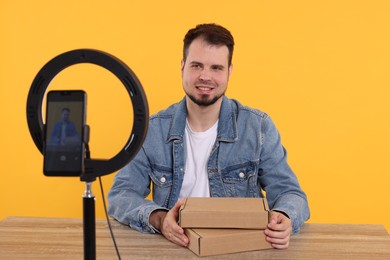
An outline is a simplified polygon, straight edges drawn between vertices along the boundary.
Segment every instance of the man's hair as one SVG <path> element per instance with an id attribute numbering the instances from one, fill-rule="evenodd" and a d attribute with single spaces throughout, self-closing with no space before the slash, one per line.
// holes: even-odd
<path id="1" fill-rule="evenodd" d="M 230 66 L 232 62 L 233 53 L 234 47 L 234 39 L 230 31 L 223 27 L 214 23 L 210 23 L 208 24 L 199 24 L 194 28 L 189 30 L 185 36 L 183 42 L 184 40 L 183 53 L 183 60 L 185 63 L 188 53 L 189 47 L 194 40 L 198 38 L 201 38 L 211 45 L 215 45 L 220 46 L 224 45 L 227 46 L 229 52 L 228 57 L 228 65 Z"/>

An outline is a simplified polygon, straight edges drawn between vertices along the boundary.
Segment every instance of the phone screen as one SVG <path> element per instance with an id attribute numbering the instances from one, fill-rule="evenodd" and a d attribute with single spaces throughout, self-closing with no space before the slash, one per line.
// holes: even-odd
<path id="1" fill-rule="evenodd" d="M 83 170 L 84 153 L 83 132 L 85 121 L 86 93 L 83 91 L 50 91 L 47 96 L 46 117 L 45 139 L 44 152 L 44 174 L 48 176 L 80 176 Z"/>

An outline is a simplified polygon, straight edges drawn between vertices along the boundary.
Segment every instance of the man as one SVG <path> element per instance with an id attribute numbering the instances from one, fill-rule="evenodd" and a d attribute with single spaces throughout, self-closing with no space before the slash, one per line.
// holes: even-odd
<path id="1" fill-rule="evenodd" d="M 286 162 L 286 153 L 280 142 L 280 136 L 273 123 L 267 114 L 241 105 L 238 101 L 230 99 L 224 96 L 232 70 L 232 59 L 234 44 L 233 37 L 227 29 L 215 24 L 201 24 L 187 33 L 184 39 L 183 59 L 181 66 L 183 87 L 186 95 L 182 101 L 169 107 L 150 118 L 148 133 L 142 148 L 134 159 L 116 175 L 113 186 L 108 196 L 109 202 L 109 214 L 119 221 L 143 232 L 160 232 L 169 240 L 179 245 L 186 246 L 190 243 L 183 230 L 177 223 L 179 209 L 182 203 L 181 198 L 189 197 L 262 197 L 262 190 L 266 191 L 267 199 L 271 209 L 269 225 L 265 231 L 266 238 L 274 248 L 282 249 L 288 247 L 291 234 L 297 232 L 302 224 L 309 218 L 309 212 L 306 195 L 301 189 L 296 177 Z M 150 191 L 151 186 L 153 190 L 153 201 L 145 200 Z"/>
<path id="2" fill-rule="evenodd" d="M 80 136 L 76 129 L 74 123 L 70 121 L 70 109 L 65 107 L 61 111 L 61 119 L 55 124 L 49 140 L 49 144 L 65 146 L 76 145 L 80 142 Z"/>

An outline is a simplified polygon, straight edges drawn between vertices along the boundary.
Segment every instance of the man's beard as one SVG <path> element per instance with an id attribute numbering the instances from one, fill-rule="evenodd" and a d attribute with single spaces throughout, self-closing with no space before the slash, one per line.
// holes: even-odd
<path id="1" fill-rule="evenodd" d="M 210 100 L 208 95 L 201 95 L 201 97 L 197 99 L 197 98 L 192 95 L 188 93 L 186 93 L 189 98 L 196 104 L 199 106 L 207 107 L 208 106 L 212 105 L 224 95 L 226 93 L 222 93 L 221 95 L 213 97 L 212 100 L 211 98 Z"/>

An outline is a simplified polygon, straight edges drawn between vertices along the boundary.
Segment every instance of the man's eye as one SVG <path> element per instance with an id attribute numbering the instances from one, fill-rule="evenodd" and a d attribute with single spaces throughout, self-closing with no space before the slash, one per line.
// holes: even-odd
<path id="1" fill-rule="evenodd" d="M 212 67 L 213 70 L 218 71 L 222 71 L 223 69 L 223 67 L 221 66 L 216 66 Z"/>

